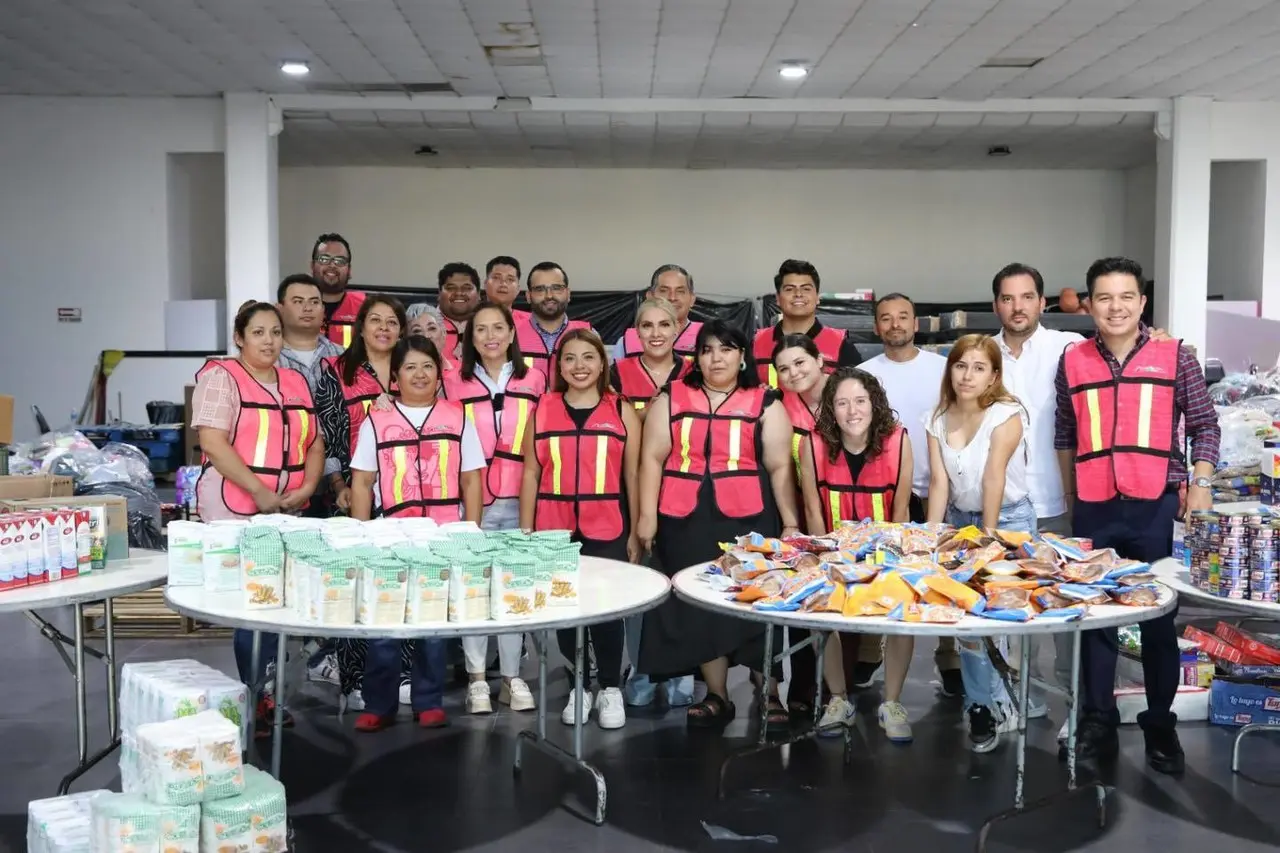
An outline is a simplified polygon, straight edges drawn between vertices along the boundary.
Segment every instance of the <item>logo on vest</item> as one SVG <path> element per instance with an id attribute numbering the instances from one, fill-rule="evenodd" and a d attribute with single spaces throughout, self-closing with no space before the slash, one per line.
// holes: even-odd
<path id="1" fill-rule="evenodd" d="M 290 395 L 285 399 L 286 404 L 301 404 L 303 401 L 301 397 L 297 395 Z"/>
<path id="2" fill-rule="evenodd" d="M 430 425 L 425 432 L 428 434 L 437 434 L 450 432 L 450 428 L 448 425 L 439 424 L 435 425 Z"/>
<path id="3" fill-rule="evenodd" d="M 619 429 L 618 425 L 612 422 L 604 422 L 598 425 L 598 429 Z"/>
<path id="4" fill-rule="evenodd" d="M 1163 375 L 1167 374 L 1165 368 L 1159 365 L 1139 365 L 1134 368 L 1134 373 L 1147 373 Z"/>

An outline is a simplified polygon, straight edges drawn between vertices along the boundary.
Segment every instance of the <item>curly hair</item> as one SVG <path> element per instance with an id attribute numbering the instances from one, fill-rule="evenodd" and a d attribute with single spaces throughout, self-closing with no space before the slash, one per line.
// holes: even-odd
<path id="1" fill-rule="evenodd" d="M 855 380 L 861 384 L 869 396 L 872 410 L 871 424 L 868 431 L 866 456 L 869 460 L 883 451 L 886 442 L 898 423 L 897 413 L 890 405 L 884 388 L 875 376 L 863 370 L 852 367 L 845 367 L 838 370 L 831 376 L 824 387 L 815 424 L 815 431 L 825 443 L 829 462 L 835 462 L 843 448 L 842 434 L 835 415 L 834 400 L 840 385 L 847 380 Z"/>

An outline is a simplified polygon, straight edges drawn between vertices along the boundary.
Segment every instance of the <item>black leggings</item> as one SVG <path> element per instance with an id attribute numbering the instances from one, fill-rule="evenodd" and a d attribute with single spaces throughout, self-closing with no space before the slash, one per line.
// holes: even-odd
<path id="1" fill-rule="evenodd" d="M 624 635 L 623 621 L 619 620 L 590 626 L 584 629 L 584 666 L 589 671 L 587 664 L 587 646 L 594 650 L 597 673 L 597 681 L 600 688 L 620 688 Z M 559 648 L 566 659 L 571 679 L 575 655 L 575 639 L 576 629 L 559 629 L 557 633 Z M 583 676 L 584 689 L 591 687 L 588 676 L 586 671 Z"/>

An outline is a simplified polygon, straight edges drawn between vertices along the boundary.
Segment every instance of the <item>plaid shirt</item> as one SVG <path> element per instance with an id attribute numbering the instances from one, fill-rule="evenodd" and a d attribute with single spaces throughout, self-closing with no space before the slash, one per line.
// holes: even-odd
<path id="1" fill-rule="evenodd" d="M 1174 396 L 1174 420 L 1183 419 L 1186 434 L 1190 437 L 1192 463 L 1203 461 L 1217 466 L 1221 433 L 1216 412 L 1209 397 L 1203 372 L 1194 355 L 1183 345 L 1179 350 Z M 1057 402 L 1054 445 L 1057 450 L 1075 450 L 1077 445 L 1077 425 L 1066 376 L 1064 354 L 1054 379 Z M 1170 483 L 1184 483 L 1187 478 L 1187 467 L 1180 442 L 1170 459 L 1168 479 Z M 1081 342 L 1078 346 L 1096 346 L 1114 376 L 1118 379 L 1124 366 L 1095 338 Z M 1143 324 L 1134 350 L 1126 358 L 1126 363 L 1150 337 L 1150 330 Z"/>
<path id="2" fill-rule="evenodd" d="M 286 346 L 282 349 L 276 366 L 294 369 L 303 374 L 314 397 L 323 368 L 324 359 L 341 355 L 344 351 L 343 347 L 322 336 L 317 341 L 314 358 L 309 366 L 297 358 L 294 350 Z"/>

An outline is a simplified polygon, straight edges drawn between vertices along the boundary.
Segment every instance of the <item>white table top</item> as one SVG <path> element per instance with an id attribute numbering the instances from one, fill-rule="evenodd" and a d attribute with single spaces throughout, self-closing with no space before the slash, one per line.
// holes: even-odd
<path id="1" fill-rule="evenodd" d="M 579 583 L 579 603 L 574 606 L 549 607 L 526 619 L 423 623 L 408 625 L 321 624 L 302 618 L 291 609 L 244 610 L 240 592 L 207 593 L 200 587 L 167 587 L 165 596 L 169 607 L 180 614 L 224 626 L 299 636 L 322 635 L 328 637 L 361 638 L 389 638 L 484 636 L 517 632 L 550 630 L 609 622 L 652 609 L 662 602 L 670 593 L 670 583 L 661 573 L 637 565 L 598 558 L 582 557 Z"/>
<path id="2" fill-rule="evenodd" d="M 163 552 L 133 549 L 129 560 L 109 562 L 105 569 L 72 579 L 56 581 L 0 592 L 0 612 L 30 611 L 97 601 L 163 586 L 167 579 L 168 568 L 167 555 Z"/>
<path id="3" fill-rule="evenodd" d="M 1160 581 L 1175 590 L 1181 596 L 1237 612 L 1244 612 L 1280 618 L 1280 604 L 1238 599 L 1223 598 L 1198 588 L 1191 583 L 1189 570 L 1179 561 L 1173 558 L 1165 558 L 1153 564 L 1152 570 Z"/>
<path id="4" fill-rule="evenodd" d="M 1150 607 L 1136 607 L 1114 604 L 1091 606 L 1083 619 L 1071 621 L 1049 618 L 1038 618 L 1023 622 L 1013 622 L 966 615 L 958 623 L 944 624 L 895 621 L 882 616 L 866 617 L 847 617 L 836 613 L 758 611 L 745 604 L 728 600 L 727 594 L 713 589 L 705 578 L 705 563 L 681 570 L 673 579 L 673 591 L 679 598 L 697 607 L 756 622 L 813 630 L 898 635 L 961 636 L 977 637 L 1034 634 L 1050 634 L 1130 625 L 1156 618 L 1172 611 L 1178 598 L 1172 589 L 1162 588 L 1158 605 Z"/>

